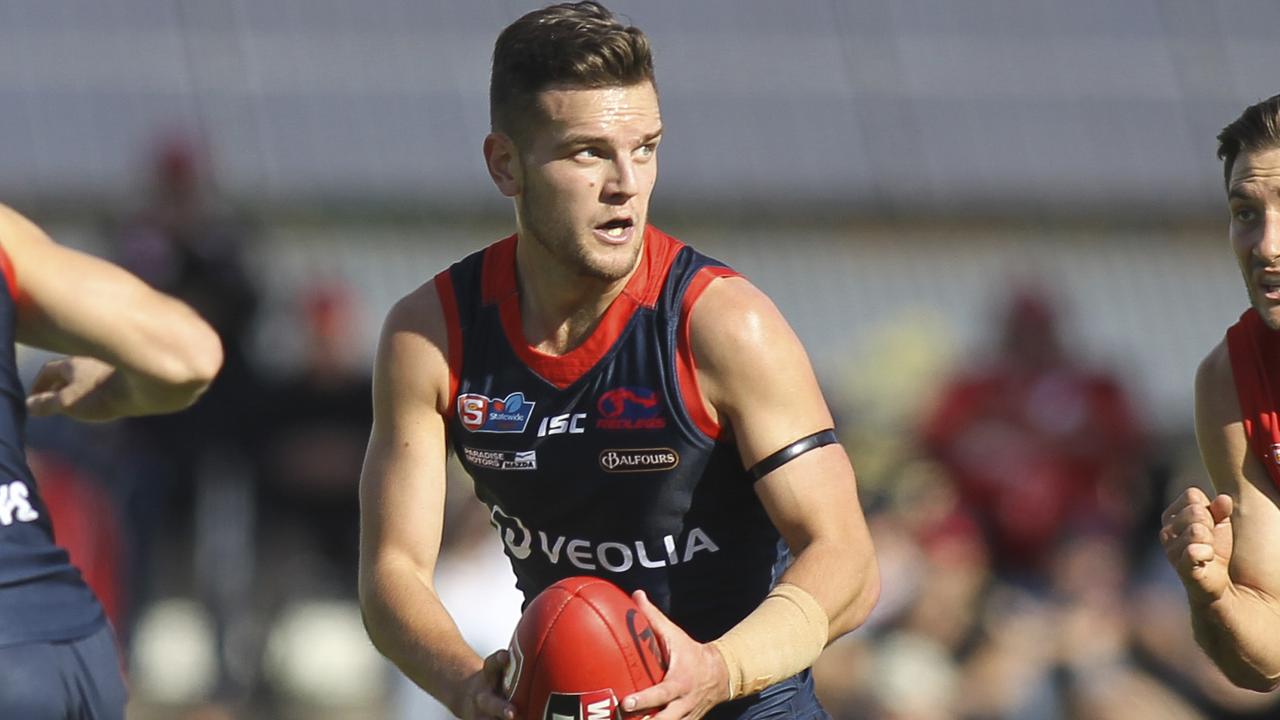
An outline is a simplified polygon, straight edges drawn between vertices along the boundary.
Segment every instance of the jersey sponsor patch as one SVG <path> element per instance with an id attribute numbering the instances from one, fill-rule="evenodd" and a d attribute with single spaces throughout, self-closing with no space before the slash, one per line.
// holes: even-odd
<path id="1" fill-rule="evenodd" d="M 463 446 L 463 457 L 464 461 L 476 467 L 504 471 L 537 470 L 536 450 L 522 451 L 491 450 L 481 449 Z"/>
<path id="2" fill-rule="evenodd" d="M 468 393 L 459 395 L 457 399 L 457 413 L 460 421 L 464 428 L 473 432 L 508 433 L 519 433 L 524 432 L 532 415 L 536 403 L 526 401 L 523 392 L 514 392 L 503 398 L 491 398 L 482 394 Z"/>
<path id="3" fill-rule="evenodd" d="M 0 484 L 0 526 L 8 526 L 16 522 L 33 522 L 39 518 L 39 514 L 29 502 L 29 489 L 23 482 L 14 481 L 6 484 Z"/>
<path id="4" fill-rule="evenodd" d="M 571 537 L 526 526 L 519 517 L 508 514 L 496 504 L 491 507 L 490 523 L 497 530 L 511 557 L 518 562 L 528 560 L 537 552 L 552 566 L 567 564 L 583 571 L 625 573 L 637 567 L 653 569 L 677 565 L 695 560 L 699 553 L 713 554 L 719 552 L 720 546 L 700 527 L 693 527 L 678 536 L 667 534 L 660 539 L 605 540 Z"/>
<path id="5" fill-rule="evenodd" d="M 638 449 L 607 449 L 601 452 L 599 459 L 600 467 L 609 473 L 638 472 L 654 472 L 674 469 L 680 464 L 680 457 L 678 452 L 671 448 L 640 448 Z"/>
<path id="6" fill-rule="evenodd" d="M 597 401 L 597 410 L 600 416 L 595 423 L 597 428 L 609 430 L 655 430 L 665 428 L 667 423 L 662 415 L 663 407 L 659 396 L 653 389 L 639 386 L 626 386 L 612 389 L 602 394 Z"/>
<path id="7" fill-rule="evenodd" d="M 583 693 L 563 693 L 553 692 L 549 694 L 543 720 L 620 720 L 621 716 L 618 700 L 610 688 Z"/>

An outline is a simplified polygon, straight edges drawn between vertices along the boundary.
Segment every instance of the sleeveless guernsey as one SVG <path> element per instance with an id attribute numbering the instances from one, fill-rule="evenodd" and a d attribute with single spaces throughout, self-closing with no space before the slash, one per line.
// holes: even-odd
<path id="1" fill-rule="evenodd" d="M 548 356 L 529 346 L 523 336 L 515 275 L 515 235 L 457 262 L 434 278 L 448 325 L 452 399 L 448 425 L 451 448 L 474 480 L 477 495 L 488 507 L 527 602 L 554 581 L 578 574 L 606 578 L 629 592 L 640 588 L 696 641 L 710 641 L 734 625 L 761 602 L 791 557 L 760 503 L 736 450 L 711 420 L 698 397 L 686 322 L 693 303 L 713 279 L 737 273 L 649 226 L 637 270 L 586 341 L 563 356 Z"/>
<path id="2" fill-rule="evenodd" d="M 55 545 L 49 514 L 40 496 L 25 457 L 25 392 L 18 375 L 14 348 L 18 289 L 8 258 L 0 249 L 0 269 L 5 275 L 6 291 L 0 291 L 0 473 L 0 647 L 35 642 L 75 640 L 99 630 L 104 620 L 102 609 L 63 549 Z"/>

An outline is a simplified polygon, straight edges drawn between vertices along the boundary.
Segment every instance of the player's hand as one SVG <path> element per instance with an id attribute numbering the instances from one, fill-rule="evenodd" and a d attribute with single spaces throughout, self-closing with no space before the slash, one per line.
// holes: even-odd
<path id="1" fill-rule="evenodd" d="M 720 652 L 711 645 L 699 643 L 691 638 L 650 602 L 643 591 L 636 591 L 632 596 L 654 630 L 667 655 L 668 669 L 662 682 L 624 698 L 623 709 L 629 713 L 653 709 L 655 713 L 648 716 L 655 720 L 695 720 L 702 717 L 716 705 L 728 699 L 728 672 Z"/>
<path id="2" fill-rule="evenodd" d="M 516 716 L 515 707 L 504 698 L 500 691 L 503 674 L 509 662 L 509 653 L 505 650 L 498 650 L 485 658 L 482 669 L 466 680 L 462 691 L 461 706 L 459 716 L 465 720 L 513 720 Z"/>
<path id="3" fill-rule="evenodd" d="M 1229 495 L 1219 495 L 1211 501 L 1200 488 L 1192 487 L 1183 492 L 1165 511 L 1162 517 L 1163 525 L 1159 537 L 1169 561 L 1178 573 L 1187 590 L 1190 601 L 1194 603 L 1212 603 L 1223 595 L 1230 583 L 1228 572 L 1233 546 L 1231 519 L 1233 500 Z"/>
<path id="4" fill-rule="evenodd" d="M 102 422 L 120 417 L 119 404 L 115 402 L 114 386 L 121 380 L 113 366 L 95 358 L 84 356 L 72 356 L 50 361 L 43 366 L 34 381 L 26 401 L 28 412 L 35 416 L 65 415 L 81 421 Z"/>

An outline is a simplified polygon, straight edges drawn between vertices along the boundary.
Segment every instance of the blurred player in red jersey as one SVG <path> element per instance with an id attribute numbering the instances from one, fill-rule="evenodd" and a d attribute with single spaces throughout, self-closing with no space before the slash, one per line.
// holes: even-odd
<path id="1" fill-rule="evenodd" d="M 1280 685 L 1280 475 L 1280 141 L 1280 98 L 1280 94 L 1249 107 L 1220 133 L 1218 155 L 1223 161 L 1230 221 L 1229 234 L 1251 305 L 1201 363 L 1195 381 L 1196 432 L 1202 458 L 1217 493 L 1212 499 L 1195 486 L 1186 490 L 1165 511 L 1160 539 L 1187 592 L 1196 640 L 1231 681 L 1240 686 L 1265 692 Z"/>
<path id="2" fill-rule="evenodd" d="M 647 216 L 663 129 L 647 39 L 594 2 L 534 10 L 503 30 L 495 46 L 491 87 L 492 132 L 483 141 L 487 167 L 499 191 L 515 201 L 517 233 L 458 262 L 400 301 L 388 315 L 375 364 L 373 429 L 362 477 L 361 603 L 373 643 L 409 676 L 463 718 L 512 718 L 515 710 L 498 689 L 505 651 L 481 659 L 463 640 L 432 584 L 440 544 L 446 456 L 452 449 L 473 478 L 503 541 L 525 601 L 560 578 L 592 573 L 633 592 L 669 652 L 670 668 L 662 683 L 617 701 L 628 711 L 650 711 L 655 718 L 824 718 L 807 669 L 828 642 L 861 624 L 878 596 L 878 572 L 849 460 L 834 437 L 830 415 L 803 348 L 770 300 L 736 273 L 651 226 Z"/>
<path id="3" fill-rule="evenodd" d="M 0 294 L 0 330 L 6 350 L 0 354 L 0 541 L 0 718 L 123 720 L 125 695 L 118 654 L 100 605 L 62 549 L 55 546 L 48 510 L 39 496 L 23 453 L 25 415 L 61 414 L 82 421 L 104 421 L 127 416 L 175 412 L 189 406 L 206 389 L 221 365 L 222 349 L 215 332 L 188 306 L 156 291 L 115 265 L 53 243 L 40 229 L 15 212 L 0 205 L 0 261 L 5 289 Z M 45 364 L 26 397 L 16 370 L 15 341 L 69 355 Z"/>

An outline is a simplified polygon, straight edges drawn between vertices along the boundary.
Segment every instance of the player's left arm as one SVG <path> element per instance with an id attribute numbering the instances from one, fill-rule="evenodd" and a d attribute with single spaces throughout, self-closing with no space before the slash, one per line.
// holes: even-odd
<path id="1" fill-rule="evenodd" d="M 655 720 L 699 717 L 720 701 L 756 692 L 810 666 L 827 643 L 863 623 L 879 596 L 879 576 L 871 539 L 859 504 L 854 473 L 847 454 L 838 443 L 808 451 L 757 480 L 755 488 L 768 514 L 792 550 L 794 562 L 762 605 L 722 638 L 704 645 L 690 640 L 642 597 L 636 598 L 667 641 L 671 669 L 663 683 L 634 696 L 638 708 L 666 706 Z M 803 437 L 833 427 L 833 420 L 801 343 L 769 298 L 742 278 L 714 280 L 695 305 L 690 316 L 690 344 L 698 365 L 697 380 L 708 413 L 732 434 L 746 468 Z"/>

